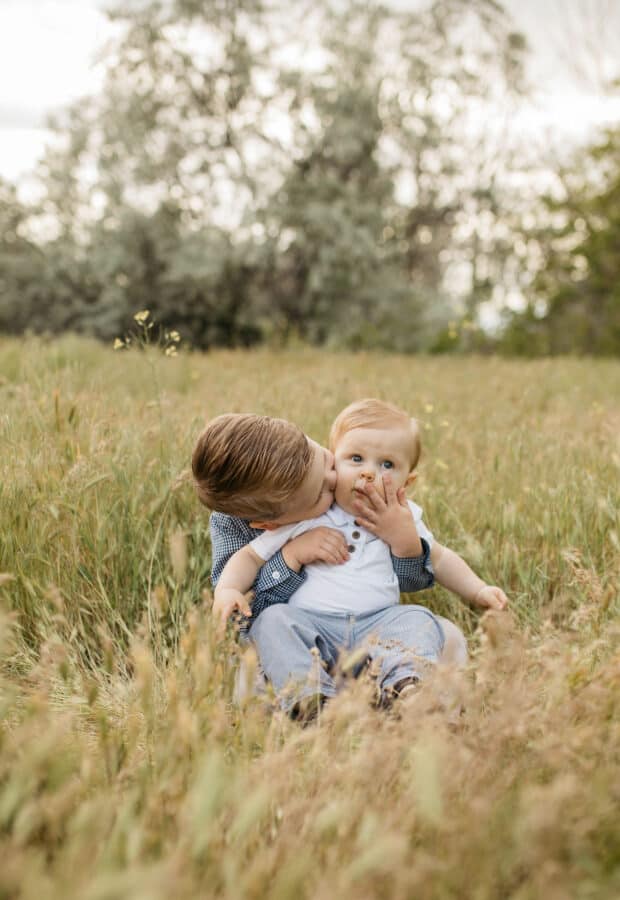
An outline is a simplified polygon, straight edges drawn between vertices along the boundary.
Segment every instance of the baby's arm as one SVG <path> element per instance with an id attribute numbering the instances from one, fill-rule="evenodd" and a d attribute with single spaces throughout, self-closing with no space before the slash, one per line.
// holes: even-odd
<path id="1" fill-rule="evenodd" d="M 503 590 L 496 586 L 488 585 L 477 576 L 465 561 L 452 550 L 434 542 L 431 551 L 431 559 L 435 575 L 435 580 L 444 587 L 460 596 L 475 605 L 485 608 L 501 610 L 506 608 L 508 600 Z"/>
<path id="2" fill-rule="evenodd" d="M 368 530 L 382 539 L 390 546 L 393 557 L 414 556 L 420 553 L 421 544 L 415 523 L 406 502 L 404 489 L 394 491 L 390 475 L 384 474 L 383 479 L 385 490 L 385 500 L 373 484 L 363 485 L 362 492 L 366 496 L 353 501 L 359 516 L 357 520 Z M 508 601 L 504 592 L 498 587 L 488 585 L 476 575 L 462 558 L 452 551 L 433 541 L 431 552 L 431 559 L 436 581 L 449 590 L 478 606 L 501 610 L 507 606 Z"/>
<path id="3" fill-rule="evenodd" d="M 223 626 L 233 611 L 237 608 L 243 615 L 250 616 L 251 612 L 246 595 L 250 590 L 264 562 L 248 543 L 232 555 L 222 570 L 214 592 L 213 612 Z"/>

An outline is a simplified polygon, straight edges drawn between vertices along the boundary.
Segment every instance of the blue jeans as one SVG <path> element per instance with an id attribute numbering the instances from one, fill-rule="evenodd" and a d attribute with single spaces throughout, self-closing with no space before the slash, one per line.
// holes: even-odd
<path id="1" fill-rule="evenodd" d="M 263 611 L 250 628 L 249 636 L 256 646 L 263 671 L 278 693 L 292 687 L 282 698 L 282 706 L 288 710 L 302 697 L 318 693 L 330 698 L 336 694 L 337 688 L 333 673 L 341 653 L 364 649 L 372 661 L 380 691 L 384 693 L 404 679 L 421 676 L 424 665 L 438 663 L 445 641 L 443 628 L 438 618 L 422 605 L 396 605 L 361 616 L 342 616 L 301 610 L 286 604 L 274 604 Z"/>

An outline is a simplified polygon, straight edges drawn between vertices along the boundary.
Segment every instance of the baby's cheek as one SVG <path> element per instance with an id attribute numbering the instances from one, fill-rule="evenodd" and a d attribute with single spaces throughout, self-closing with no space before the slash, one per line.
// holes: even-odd
<path id="1" fill-rule="evenodd" d="M 342 503 L 340 501 L 346 497 L 350 497 L 351 492 L 351 488 L 346 483 L 344 479 L 337 481 L 335 492 L 335 498 L 338 503 Z"/>

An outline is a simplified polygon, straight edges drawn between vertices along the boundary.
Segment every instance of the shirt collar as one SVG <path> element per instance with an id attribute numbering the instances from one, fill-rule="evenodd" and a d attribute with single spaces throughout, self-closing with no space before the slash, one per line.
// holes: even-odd
<path id="1" fill-rule="evenodd" d="M 335 503 L 334 503 L 326 513 L 326 515 L 335 526 L 340 527 L 353 522 L 354 516 L 348 513 Z"/>

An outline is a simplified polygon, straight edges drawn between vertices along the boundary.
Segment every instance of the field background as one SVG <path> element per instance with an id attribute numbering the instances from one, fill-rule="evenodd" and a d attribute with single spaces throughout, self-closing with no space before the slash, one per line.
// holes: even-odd
<path id="1" fill-rule="evenodd" d="M 619 563 L 620 363 L 564 359 L 517 362 L 488 358 L 332 354 L 320 351 L 183 353 L 171 359 L 154 350 L 119 352 L 75 337 L 52 341 L 0 339 L 0 600 L 2 615 L 0 818 L 0 897 L 103 898 L 215 897 L 240 898 L 612 897 L 620 895 Z M 328 706 L 317 726 L 302 729 L 255 701 L 233 702 L 233 681 L 240 651 L 232 641 L 216 644 L 203 594 L 209 571 L 208 513 L 196 502 L 187 471 L 192 446 L 205 418 L 226 411 L 252 411 L 291 418 L 323 443 L 336 412 L 363 395 L 389 399 L 409 409 L 422 423 L 423 455 L 414 495 L 437 538 L 463 555 L 482 577 L 508 591 L 513 615 L 483 619 L 437 587 L 423 601 L 462 626 L 470 639 L 472 662 L 466 677 L 448 687 L 460 694 L 467 710 L 456 727 L 437 700 L 448 689 L 439 677 L 388 715 L 369 708 L 370 685 L 360 684 Z"/>

